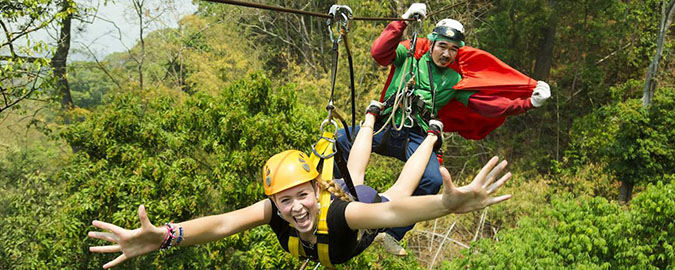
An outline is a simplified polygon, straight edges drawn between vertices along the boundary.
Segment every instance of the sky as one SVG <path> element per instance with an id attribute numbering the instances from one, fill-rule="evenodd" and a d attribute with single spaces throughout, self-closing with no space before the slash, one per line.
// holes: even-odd
<path id="1" fill-rule="evenodd" d="M 71 51 L 73 59 L 81 57 L 87 59 L 89 52 L 82 49 L 84 45 L 89 46 L 90 50 L 95 53 L 99 58 L 114 52 L 122 52 L 127 50 L 133 46 L 139 39 L 140 30 L 138 26 L 139 21 L 134 9 L 131 1 L 127 0 L 123 0 L 105 5 L 99 3 L 99 11 L 92 24 L 84 23 L 86 24 L 79 23 L 73 27 L 73 37 L 72 41 L 76 41 L 71 46 L 75 47 L 75 51 Z M 150 0 L 145 0 L 144 3 L 147 7 L 147 12 L 152 16 L 158 18 L 148 24 L 148 29 L 144 30 L 144 35 L 154 30 L 169 27 L 177 27 L 177 24 L 181 17 L 195 12 L 197 7 L 191 3 L 191 0 L 173 0 L 173 3 L 167 4 L 172 1 Z M 74 27 L 78 27 L 84 31 L 80 32 Z M 96 2 L 96 0 L 90 2 Z"/>
<path id="2" fill-rule="evenodd" d="M 104 4 L 105 0 L 75 0 L 80 4 L 92 7 L 98 7 L 97 15 L 86 18 L 87 22 L 83 22 L 73 19 L 71 27 L 71 47 L 68 58 L 69 61 L 88 60 L 93 60 L 92 53 L 99 59 L 103 59 L 107 55 L 116 52 L 123 52 L 134 46 L 139 39 L 139 21 L 132 4 L 131 0 L 118 0 Z M 169 27 L 176 27 L 181 17 L 195 12 L 198 8 L 192 4 L 192 0 L 174 0 L 170 1 L 154 0 L 144 0 L 147 15 L 158 18 L 147 24 L 148 28 L 144 30 L 144 37 L 153 30 Z M 40 40 L 54 44 L 57 33 L 56 28 L 45 31 L 40 31 L 32 34 L 30 38 Z"/>

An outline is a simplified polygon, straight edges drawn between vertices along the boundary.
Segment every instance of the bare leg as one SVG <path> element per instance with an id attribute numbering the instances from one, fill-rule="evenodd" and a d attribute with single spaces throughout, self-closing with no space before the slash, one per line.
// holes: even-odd
<path id="1" fill-rule="evenodd" d="M 347 165 L 352 181 L 355 186 L 364 184 L 365 173 L 372 149 L 373 128 L 375 121 L 375 116 L 366 113 L 365 119 L 355 139 L 350 153 L 348 159 Z"/>
<path id="2" fill-rule="evenodd" d="M 396 200 L 397 198 L 410 197 L 417 187 L 426 167 L 433 150 L 434 144 L 439 138 L 435 135 L 430 133 L 427 136 L 414 153 L 413 153 L 405 164 L 395 184 L 382 194 L 391 200 Z"/>

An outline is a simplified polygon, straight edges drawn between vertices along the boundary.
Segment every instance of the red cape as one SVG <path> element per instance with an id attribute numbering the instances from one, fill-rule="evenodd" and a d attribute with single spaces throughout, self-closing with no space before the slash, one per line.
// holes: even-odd
<path id="1" fill-rule="evenodd" d="M 452 88 L 456 90 L 472 90 L 479 91 L 483 94 L 496 95 L 512 99 L 530 97 L 536 85 L 537 81 L 517 71 L 489 53 L 472 47 L 464 46 L 459 51 L 455 61 L 449 66 L 462 75 L 462 80 Z M 504 123 L 506 117 L 488 118 L 470 110 L 467 106 L 455 100 L 453 100 L 438 111 L 438 116 L 444 124 L 444 130 L 450 132 L 456 132 L 466 139 L 480 140 Z"/>

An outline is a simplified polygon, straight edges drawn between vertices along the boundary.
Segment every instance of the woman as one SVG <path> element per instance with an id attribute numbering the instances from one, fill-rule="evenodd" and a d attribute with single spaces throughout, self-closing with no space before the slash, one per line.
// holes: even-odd
<path id="1" fill-rule="evenodd" d="M 179 245 L 184 246 L 215 241 L 258 226 L 269 224 L 277 236 L 282 247 L 289 252 L 289 239 L 298 238 L 306 257 L 323 260 L 318 242 L 327 241 L 330 247 L 327 252 L 331 264 L 342 263 L 359 254 L 371 243 L 377 229 L 406 226 L 419 221 L 434 219 L 451 213 L 463 213 L 473 211 L 509 199 L 510 195 L 488 197 L 510 178 L 511 174 L 507 173 L 497 180 L 507 163 L 503 161 L 497 165 L 498 158 L 494 157 L 487 163 L 469 185 L 456 188 L 447 170 L 441 167 L 445 189 L 440 195 L 411 196 L 419 182 L 442 128 L 440 122 L 432 120 L 429 134 L 417 150 L 408 160 L 395 184 L 384 193 L 379 194 L 363 184 L 366 166 L 370 156 L 375 114 L 370 112 L 378 106 L 371 105 L 355 141 L 347 163 L 361 202 L 351 202 L 336 182 L 322 179 L 317 171 L 307 163 L 308 157 L 296 150 L 285 151 L 270 158 L 263 168 L 263 185 L 268 198 L 242 209 L 218 215 L 203 217 L 184 222 L 156 227 L 149 220 L 142 204 L 138 210 L 141 227 L 131 231 L 102 221 L 92 221 L 93 226 L 111 232 L 88 232 L 89 237 L 110 241 L 114 245 L 90 247 L 90 251 L 104 253 L 123 252 L 117 258 L 105 264 L 104 268 L 112 267 L 129 258 L 145 254 L 155 250 Z M 321 207 L 318 202 L 322 189 L 337 193 L 328 206 L 324 205 L 328 233 L 327 238 L 316 231 L 322 224 L 319 220 Z M 366 234 L 359 238 L 358 230 L 367 230 Z"/>

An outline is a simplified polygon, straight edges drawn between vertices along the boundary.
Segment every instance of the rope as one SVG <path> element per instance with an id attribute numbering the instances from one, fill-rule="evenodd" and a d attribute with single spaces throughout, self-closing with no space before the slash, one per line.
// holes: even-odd
<path id="1" fill-rule="evenodd" d="M 397 91 L 394 94 L 394 103 L 392 106 L 392 110 L 390 113 L 388 118 L 383 122 L 385 123 L 378 131 L 374 133 L 374 135 L 378 134 L 386 128 L 387 124 L 387 123 L 391 121 L 392 125 L 395 129 L 395 130 L 399 131 L 402 129 L 403 125 L 399 127 L 396 126 L 395 123 L 394 117 L 399 104 L 400 104 L 401 100 L 402 99 L 400 99 L 403 94 L 402 89 L 404 78 L 406 76 L 401 76 L 401 77 Z M 410 58 L 408 57 L 405 61 L 403 65 L 402 75 L 403 73 L 404 75 L 407 69 L 408 65 L 409 64 L 407 64 Z M 405 115 L 402 116 L 405 117 Z"/>
<path id="2" fill-rule="evenodd" d="M 288 8 L 255 3 L 241 1 L 231 0 L 206 0 L 204 1 L 219 3 L 229 4 L 248 7 L 277 11 L 296 14 L 305 15 L 330 19 L 333 17 L 328 14 L 308 11 Z M 389 17 L 354 17 L 350 20 L 375 21 L 414 21 L 414 19 L 408 19 Z"/>

